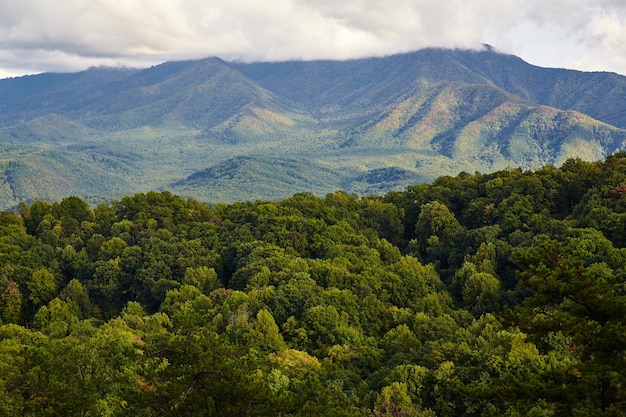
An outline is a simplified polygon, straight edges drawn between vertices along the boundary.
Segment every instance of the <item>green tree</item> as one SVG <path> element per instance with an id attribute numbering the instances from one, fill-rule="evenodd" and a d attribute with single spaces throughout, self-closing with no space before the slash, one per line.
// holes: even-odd
<path id="1" fill-rule="evenodd" d="M 85 221 L 91 221 L 94 219 L 94 215 L 93 211 L 85 201 L 75 196 L 63 198 L 60 203 L 54 203 L 51 208 L 51 213 L 58 219 L 62 220 L 68 218 L 74 218 L 79 224 Z"/>
<path id="2" fill-rule="evenodd" d="M 286 345 L 282 337 L 271 313 L 268 310 L 264 309 L 258 312 L 256 317 L 255 326 L 256 330 L 260 332 L 263 338 L 263 342 L 269 350 L 277 352 L 286 349 Z"/>
<path id="3" fill-rule="evenodd" d="M 72 279 L 59 293 L 59 297 L 61 300 L 75 303 L 79 310 L 79 317 L 82 319 L 87 319 L 91 317 L 92 309 L 91 301 L 89 297 L 88 292 L 81 282 L 76 279 Z"/>
<path id="4" fill-rule="evenodd" d="M 500 284 L 499 280 L 489 273 L 479 272 L 469 276 L 463 285 L 462 293 L 462 297 L 464 304 L 469 311 L 478 316 L 488 312 L 497 312 L 500 306 L 501 292 Z"/>
<path id="5" fill-rule="evenodd" d="M 212 291 L 222 286 L 217 274 L 213 268 L 209 268 L 205 266 L 195 268 L 191 267 L 187 268 L 183 278 L 182 283 L 188 285 L 192 285 L 199 289 L 203 293 L 208 295 Z"/>
<path id="6" fill-rule="evenodd" d="M 0 296 L 0 306 L 1 318 L 3 323 L 17 323 L 15 324 L 21 323 L 23 298 L 22 294 L 16 282 L 10 281 Z"/>
<path id="7" fill-rule="evenodd" d="M 458 255 L 455 248 L 463 228 L 458 221 L 453 213 L 443 204 L 437 201 L 433 201 L 422 206 L 415 228 L 415 234 L 417 238 L 417 250 L 420 259 L 426 263 L 437 263 L 442 270 L 446 270 L 450 264 L 455 262 L 454 258 Z"/>
<path id="8" fill-rule="evenodd" d="M 27 283 L 28 294 L 28 298 L 34 305 L 39 306 L 43 305 L 50 301 L 55 296 L 57 288 L 55 277 L 51 272 L 44 268 L 40 268 L 32 273 L 30 278 Z"/>
<path id="9" fill-rule="evenodd" d="M 423 412 L 419 407 L 415 407 L 408 392 L 407 385 L 402 382 L 394 382 L 383 388 L 377 398 L 371 415 L 377 417 L 407 417 L 434 416 L 435 414 L 431 412 Z"/>
<path id="10" fill-rule="evenodd" d="M 564 353 L 570 359 L 566 373 L 545 373 L 545 382 L 556 388 L 546 390 L 547 400 L 557 405 L 557 415 L 571 415 L 583 413 L 605 416 L 620 415 L 626 396 L 626 362 L 626 338 L 624 318 L 626 314 L 626 296 L 622 295 L 620 282 L 609 267 L 602 263 L 586 264 L 585 258 L 577 256 L 575 252 L 581 243 L 577 241 L 575 247 L 566 246 L 556 241 L 544 237 L 538 238 L 534 247 L 515 252 L 515 259 L 522 269 L 520 277 L 535 294 L 525 302 L 518 312 L 519 323 L 535 341 L 548 352 Z M 545 343 L 546 338 L 558 332 L 566 337 L 564 344 L 553 346 Z"/>

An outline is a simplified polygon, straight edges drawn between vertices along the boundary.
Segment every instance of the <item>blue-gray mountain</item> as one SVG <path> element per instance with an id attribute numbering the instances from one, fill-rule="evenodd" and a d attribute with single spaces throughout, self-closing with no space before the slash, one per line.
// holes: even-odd
<path id="1" fill-rule="evenodd" d="M 485 172 L 511 167 L 534 168 L 548 163 L 558 165 L 572 156 L 592 161 L 626 147 L 626 77 L 608 72 L 589 73 L 532 66 L 521 59 L 485 48 L 481 51 L 428 49 L 406 54 L 360 60 L 259 63 L 232 63 L 213 58 L 203 60 L 165 63 L 145 70 L 96 68 L 73 74 L 45 74 L 0 80 L 0 208 L 9 208 L 20 202 L 76 195 L 94 202 L 152 189 L 165 189 L 206 202 L 283 198 L 304 190 L 320 194 L 340 189 L 360 194 L 379 193 L 462 171 Z"/>

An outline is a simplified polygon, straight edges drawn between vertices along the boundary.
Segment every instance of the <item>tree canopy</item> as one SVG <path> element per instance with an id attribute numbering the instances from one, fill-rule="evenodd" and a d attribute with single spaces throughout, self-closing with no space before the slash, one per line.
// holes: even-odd
<path id="1" fill-rule="evenodd" d="M 322 197 L 303 192 L 280 202 L 259 201 L 209 206 L 165 192 L 138 194 L 93 207 L 74 196 L 55 202 L 21 203 L 17 212 L 0 212 L 0 414 L 12 416 L 80 415 L 193 416 L 522 416 L 622 416 L 626 405 L 626 178 L 626 153 L 593 163 L 570 159 L 560 168 L 548 166 L 536 171 L 507 170 L 488 174 L 462 174 L 379 196 L 362 197 L 339 191 Z"/>

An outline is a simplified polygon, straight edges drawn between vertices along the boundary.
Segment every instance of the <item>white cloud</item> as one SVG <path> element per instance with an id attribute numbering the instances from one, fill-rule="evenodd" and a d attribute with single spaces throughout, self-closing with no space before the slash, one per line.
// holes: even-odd
<path id="1" fill-rule="evenodd" d="M 31 72 L 58 70 L 75 70 L 94 65 L 147 65 L 169 60 L 217 56 L 227 59 L 262 60 L 348 58 L 404 52 L 430 46 L 471 47 L 487 42 L 539 65 L 570 66 L 586 69 L 604 65 L 603 69 L 626 73 L 626 50 L 624 45 L 626 4 L 621 0 L 501 0 L 495 3 L 491 0 L 250 0 L 102 0 L 0 0 L 0 76 Z"/>
<path id="2" fill-rule="evenodd" d="M 624 13 L 619 14 L 617 10 L 613 9 L 612 10 L 604 11 L 593 17 L 587 25 L 589 36 L 586 43 L 590 45 L 587 53 L 574 63 L 577 67 L 588 70 L 607 70 L 607 68 L 617 68 L 622 69 L 621 73 L 626 74 L 626 45 L 624 41 L 626 40 L 626 23 L 624 19 Z"/>

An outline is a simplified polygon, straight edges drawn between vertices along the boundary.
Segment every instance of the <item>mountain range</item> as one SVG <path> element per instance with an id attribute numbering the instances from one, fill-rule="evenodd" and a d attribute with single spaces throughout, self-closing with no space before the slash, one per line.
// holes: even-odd
<path id="1" fill-rule="evenodd" d="M 377 194 L 465 171 L 489 172 L 509 168 L 533 169 L 548 164 L 558 165 L 570 158 L 597 160 L 626 146 L 626 77 L 613 73 L 541 68 L 487 46 L 481 50 L 428 49 L 385 57 L 340 61 L 301 61 L 256 63 L 226 62 L 218 58 L 166 63 L 145 69 L 93 68 L 79 73 L 48 73 L 0 80 L 0 209 L 13 207 L 21 201 L 56 200 L 73 194 L 94 203 L 148 190 L 167 190 L 208 203 L 284 198 L 301 191 L 322 194 L 340 189 L 359 194 Z"/>

